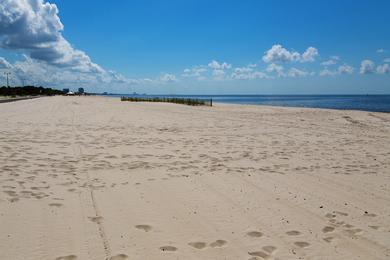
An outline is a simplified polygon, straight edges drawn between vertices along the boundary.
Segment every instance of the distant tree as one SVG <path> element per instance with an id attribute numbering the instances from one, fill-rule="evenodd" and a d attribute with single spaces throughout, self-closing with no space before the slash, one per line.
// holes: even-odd
<path id="1" fill-rule="evenodd" d="M 6 87 L 4 86 L 0 88 L 0 96 L 26 96 L 43 95 L 48 96 L 65 94 L 62 92 L 64 91 L 56 90 L 58 89 L 47 88 L 41 87 L 43 86 L 38 87 L 34 86 L 14 87 Z"/>

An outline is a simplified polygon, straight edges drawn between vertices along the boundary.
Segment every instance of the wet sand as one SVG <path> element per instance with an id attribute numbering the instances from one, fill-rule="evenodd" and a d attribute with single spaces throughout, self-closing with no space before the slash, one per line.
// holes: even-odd
<path id="1" fill-rule="evenodd" d="M 46 97 L 0 105 L 0 259 L 24 260 L 135 259 L 246 259 L 390 259 L 390 114 L 366 112 L 217 104 L 213 107 L 193 107 L 171 104 L 121 102 L 117 99 L 102 97 Z"/>

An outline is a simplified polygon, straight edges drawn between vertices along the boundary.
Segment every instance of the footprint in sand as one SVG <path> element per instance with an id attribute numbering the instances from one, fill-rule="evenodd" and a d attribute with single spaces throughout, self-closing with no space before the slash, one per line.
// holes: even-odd
<path id="1" fill-rule="evenodd" d="M 124 260 L 128 259 L 128 256 L 125 254 L 120 254 L 113 256 L 108 259 L 110 260 Z"/>
<path id="2" fill-rule="evenodd" d="M 333 227 L 329 226 L 325 226 L 322 230 L 323 233 L 329 233 L 334 231 L 336 229 Z"/>
<path id="3" fill-rule="evenodd" d="M 287 231 L 286 234 L 290 236 L 297 236 L 301 234 L 301 232 L 294 230 L 290 230 L 292 231 Z"/>
<path id="4" fill-rule="evenodd" d="M 148 232 L 153 229 L 152 228 L 152 227 L 148 225 L 137 225 L 134 227 L 140 230 L 144 230 L 142 231 Z"/>
<path id="5" fill-rule="evenodd" d="M 305 248 L 310 246 L 310 243 L 302 241 L 301 241 L 294 242 L 295 245 L 301 248 Z"/>
<path id="6" fill-rule="evenodd" d="M 368 227 L 369 227 L 375 230 L 379 230 L 380 228 L 380 226 L 369 225 Z"/>
<path id="7" fill-rule="evenodd" d="M 345 233 L 350 236 L 355 236 L 360 234 L 364 231 L 361 229 L 357 228 L 355 229 L 350 229 L 344 230 Z"/>
<path id="8" fill-rule="evenodd" d="M 204 242 L 191 242 L 187 244 L 197 249 L 203 249 L 208 245 Z"/>
<path id="9" fill-rule="evenodd" d="M 56 258 L 55 260 L 76 260 L 77 258 L 77 256 L 75 255 L 70 255 L 66 256 L 61 256 Z"/>
<path id="10" fill-rule="evenodd" d="M 263 235 L 263 233 L 258 231 L 251 231 L 246 234 L 250 237 L 256 237 L 256 238 L 264 236 Z"/>
<path id="11" fill-rule="evenodd" d="M 335 238 L 333 237 L 327 237 L 323 238 L 323 240 L 329 243 L 333 241 L 332 240 Z"/>
<path id="12" fill-rule="evenodd" d="M 89 217 L 89 219 L 93 222 L 98 223 L 104 218 L 100 216 L 96 216 L 94 217 Z"/>
<path id="13" fill-rule="evenodd" d="M 325 216 L 326 218 L 330 218 L 331 219 L 336 217 L 336 215 L 331 213 L 327 213 Z"/>
<path id="14" fill-rule="evenodd" d="M 61 207 L 64 205 L 61 203 L 50 203 L 49 206 L 54 207 Z"/>
<path id="15" fill-rule="evenodd" d="M 268 253 L 271 254 L 277 250 L 277 248 L 273 246 L 266 246 L 262 247 L 263 250 Z"/>
<path id="16" fill-rule="evenodd" d="M 210 247 L 215 248 L 217 248 L 225 246 L 227 243 L 227 241 L 223 240 L 217 240 L 214 242 L 210 243 Z"/>
<path id="17" fill-rule="evenodd" d="M 178 250 L 176 247 L 172 246 L 163 246 L 159 248 L 161 251 L 166 252 L 173 252 Z"/>
<path id="18" fill-rule="evenodd" d="M 348 216 L 348 213 L 346 213 L 338 211 L 334 211 L 334 213 L 340 215 L 344 216 Z"/>
<path id="19" fill-rule="evenodd" d="M 268 254 L 262 251 L 255 251 L 251 252 L 248 252 L 249 255 L 254 257 L 249 259 L 257 259 L 257 257 L 264 258 L 262 259 L 266 259 L 270 256 Z"/>

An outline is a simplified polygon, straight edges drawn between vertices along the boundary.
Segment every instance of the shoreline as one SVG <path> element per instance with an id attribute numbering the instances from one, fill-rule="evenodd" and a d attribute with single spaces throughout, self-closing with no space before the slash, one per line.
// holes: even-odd
<path id="1" fill-rule="evenodd" d="M 243 95 L 239 96 L 227 95 L 212 96 L 196 95 L 137 95 L 140 97 L 165 97 L 186 98 L 190 98 L 201 99 L 207 101 L 212 99 L 214 104 L 225 104 L 246 105 L 265 106 L 286 107 L 309 108 L 327 109 L 338 110 L 355 110 L 360 111 L 373 112 L 390 113 L 390 105 L 384 106 L 381 110 L 380 108 L 376 108 L 358 107 L 357 104 L 355 108 L 351 107 L 345 107 L 341 106 L 337 107 L 333 107 L 325 104 L 321 106 L 315 105 L 309 106 L 311 105 L 302 106 L 304 105 L 296 105 L 288 104 L 289 100 L 285 101 L 286 105 L 281 104 L 277 104 L 273 105 L 271 104 L 261 103 L 263 101 L 259 101 L 260 103 L 255 103 L 251 100 L 246 103 L 243 101 L 222 101 L 217 98 L 226 97 L 234 98 L 251 97 L 251 98 L 258 97 L 321 97 L 328 97 L 330 96 L 335 98 L 340 97 L 362 97 L 360 98 L 369 97 L 389 97 L 389 103 L 390 101 L 390 95 L 259 95 Z M 97 95 L 99 96 L 115 98 L 123 96 L 127 95 L 120 95 L 114 94 L 112 95 Z M 327 103 L 332 104 L 332 100 Z M 364 105 L 363 102 L 360 106 Z M 126 96 L 132 96 L 131 94 Z"/>

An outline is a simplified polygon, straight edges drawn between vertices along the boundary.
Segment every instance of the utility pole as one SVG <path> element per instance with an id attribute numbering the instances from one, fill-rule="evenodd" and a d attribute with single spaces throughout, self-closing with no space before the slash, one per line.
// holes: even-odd
<path id="1" fill-rule="evenodd" d="M 5 76 L 6 74 L 7 80 L 7 87 L 9 87 L 9 75 L 11 75 L 11 72 L 4 72 Z"/>
<path id="2" fill-rule="evenodd" d="M 21 78 L 23 88 L 25 85 L 25 81 L 26 79 L 25 78 Z"/>

